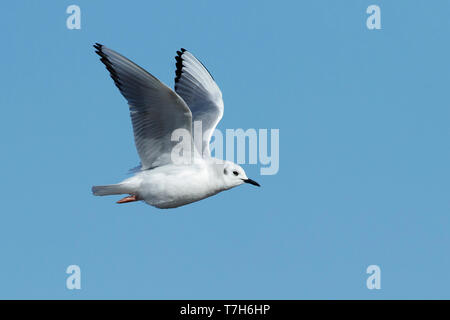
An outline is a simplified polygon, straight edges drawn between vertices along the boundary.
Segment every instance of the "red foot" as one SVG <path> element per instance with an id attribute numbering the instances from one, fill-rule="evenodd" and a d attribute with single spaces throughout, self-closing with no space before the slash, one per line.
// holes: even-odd
<path id="1" fill-rule="evenodd" d="M 118 204 L 131 202 L 138 201 L 137 197 L 135 195 L 132 195 L 128 196 L 116 202 Z"/>

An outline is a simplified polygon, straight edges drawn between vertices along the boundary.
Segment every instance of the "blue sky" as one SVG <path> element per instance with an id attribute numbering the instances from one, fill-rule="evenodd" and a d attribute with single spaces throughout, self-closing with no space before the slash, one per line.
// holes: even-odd
<path id="1" fill-rule="evenodd" d="M 23 1 L 1 3 L 0 29 L 3 41 L 2 60 L 0 137 L 2 146 L 1 175 L 2 213 L 0 227 L 0 298 L 118 299 L 338 299 L 449 298 L 450 157 L 450 114 L 448 88 L 450 82 L 449 1 L 226 1 L 131 1 L 119 3 L 80 0 L 51 2 Z M 92 49 L 92 43 L 101 42 L 135 61 L 172 87 L 176 52 L 181 46 L 193 52 L 209 68 L 223 92 L 226 111 L 218 129 L 280 128 L 280 169 L 277 175 L 259 176 L 260 165 L 243 165 L 249 176 L 261 183 L 261 189 L 245 185 L 173 211 L 159 210 L 141 203 L 115 205 L 115 197 L 93 197 L 90 191 L 91 185 L 117 182 L 126 177 L 127 170 L 138 163 L 126 104 Z M 82 290 L 66 290 L 66 266 L 79 264 L 82 274 Z M 81 30 L 66 29 L 66 7 L 72 4 L 80 5 L 82 17 Z M 366 8 L 372 4 L 380 5 L 382 30 L 366 29 Z M 373 263 L 381 267 L 381 290 L 366 289 L 366 268 Z"/>

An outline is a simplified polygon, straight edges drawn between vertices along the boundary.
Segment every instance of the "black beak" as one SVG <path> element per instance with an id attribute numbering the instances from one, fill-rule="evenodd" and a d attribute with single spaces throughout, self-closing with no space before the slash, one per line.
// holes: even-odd
<path id="1" fill-rule="evenodd" d="M 243 179 L 244 182 L 247 183 L 260 187 L 260 184 L 259 184 L 255 181 L 251 179 Z"/>

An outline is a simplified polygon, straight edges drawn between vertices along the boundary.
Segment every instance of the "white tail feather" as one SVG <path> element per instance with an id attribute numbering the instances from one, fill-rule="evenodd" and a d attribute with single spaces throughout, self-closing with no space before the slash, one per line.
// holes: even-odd
<path id="1" fill-rule="evenodd" d="M 92 193 L 96 196 L 114 195 L 119 194 L 127 194 L 131 193 L 131 191 L 129 187 L 123 184 L 112 184 L 114 185 L 94 186 L 92 188 Z"/>

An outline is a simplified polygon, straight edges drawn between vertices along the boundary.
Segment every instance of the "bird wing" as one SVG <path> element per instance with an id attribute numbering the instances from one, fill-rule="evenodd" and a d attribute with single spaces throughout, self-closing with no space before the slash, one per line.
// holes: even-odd
<path id="1" fill-rule="evenodd" d="M 133 128 L 136 148 L 141 160 L 141 169 L 143 170 L 171 163 L 171 151 L 177 142 L 171 141 L 172 132 L 177 129 L 183 128 L 191 132 L 192 116 L 190 109 L 180 96 L 145 70 L 116 52 L 98 43 L 94 47 L 102 62 L 106 67 L 119 90 L 128 102 Z"/>
<path id="2" fill-rule="evenodd" d="M 195 58 L 192 54 L 184 49 L 177 51 L 176 64 L 175 91 L 180 95 L 190 108 L 193 118 L 193 126 L 195 127 L 197 121 L 201 121 L 202 129 L 202 139 L 199 139 L 194 136 L 195 149 L 202 152 L 203 157 L 210 157 L 210 150 L 209 145 L 211 138 L 213 132 L 223 115 L 224 105 L 222 98 L 222 93 L 209 72 L 200 61 Z"/>

